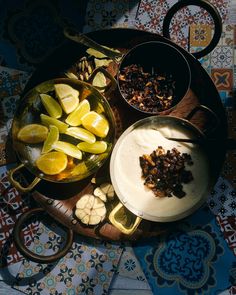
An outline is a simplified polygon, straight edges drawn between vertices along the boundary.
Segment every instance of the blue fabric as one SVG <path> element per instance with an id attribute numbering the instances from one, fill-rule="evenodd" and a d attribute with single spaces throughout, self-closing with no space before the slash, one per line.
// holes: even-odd
<path id="1" fill-rule="evenodd" d="M 133 249 L 139 260 L 154 294 L 169 294 L 173 295 L 178 294 L 218 294 L 232 285 L 232 273 L 235 273 L 236 259 L 225 241 L 214 216 L 206 206 L 195 213 L 195 214 L 181 222 L 174 225 L 172 231 L 165 235 L 136 243 Z"/>

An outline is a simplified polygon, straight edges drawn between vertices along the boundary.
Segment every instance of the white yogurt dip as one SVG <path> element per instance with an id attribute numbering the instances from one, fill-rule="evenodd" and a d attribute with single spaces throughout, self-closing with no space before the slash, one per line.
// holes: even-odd
<path id="1" fill-rule="evenodd" d="M 205 199 L 209 184 L 209 163 L 204 151 L 197 145 L 189 143 L 171 141 L 163 137 L 189 138 L 193 138 L 194 135 L 181 126 L 176 129 L 172 129 L 165 127 L 158 128 L 158 130 L 152 128 L 153 126 L 146 125 L 137 128 L 128 133 L 121 136 L 116 144 L 112 154 L 110 166 L 112 183 L 117 194 L 121 201 L 129 210 L 145 219 L 156 221 L 171 221 L 179 219 L 187 215 L 191 209 Z M 142 172 L 138 158 L 144 154 L 151 154 L 158 146 L 162 146 L 165 151 L 176 148 L 182 153 L 186 153 L 190 154 L 194 164 L 190 166 L 186 165 L 186 170 L 191 170 L 194 180 L 187 184 L 183 184 L 183 189 L 187 195 L 180 199 L 176 197 L 156 197 L 153 192 L 144 185 L 144 179 L 141 178 Z"/>

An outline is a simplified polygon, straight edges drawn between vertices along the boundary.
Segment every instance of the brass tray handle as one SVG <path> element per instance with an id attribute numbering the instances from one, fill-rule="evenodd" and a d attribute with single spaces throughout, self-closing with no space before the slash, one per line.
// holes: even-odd
<path id="1" fill-rule="evenodd" d="M 200 110 L 205 112 L 209 114 L 210 114 L 211 118 L 212 116 L 213 122 L 202 131 L 205 135 L 210 135 L 219 127 L 220 123 L 220 121 L 216 113 L 208 107 L 204 105 L 200 104 L 191 110 L 189 114 L 184 118 L 189 121 L 191 120 L 191 119 L 194 115 L 196 113 Z"/>
<path id="2" fill-rule="evenodd" d="M 207 11 L 211 16 L 213 19 L 215 28 L 214 30 L 214 34 L 211 41 L 208 45 L 207 47 L 200 51 L 191 54 L 198 59 L 206 55 L 212 51 L 216 46 L 218 43 L 222 33 L 222 22 L 221 17 L 219 13 L 215 7 L 212 4 L 205 0 L 181 0 L 172 6 L 168 11 L 164 19 L 163 24 L 163 36 L 169 39 L 170 39 L 170 29 L 169 31 L 171 21 L 176 12 L 182 8 L 191 5 L 193 5 L 201 7 Z"/>
<path id="3" fill-rule="evenodd" d="M 13 238 L 18 250 L 22 255 L 35 262 L 40 263 L 52 263 L 66 255 L 66 254 L 71 247 L 73 242 L 73 230 L 66 227 L 67 231 L 67 235 L 64 247 L 61 249 L 56 253 L 52 255 L 45 256 L 43 255 L 39 255 L 33 252 L 27 248 L 23 242 L 23 240 L 20 236 L 21 229 L 24 223 L 27 219 L 33 215 L 38 214 L 40 214 L 46 211 L 42 208 L 34 208 L 22 214 L 18 220 L 16 222 L 15 226 L 13 230 Z"/>
<path id="4" fill-rule="evenodd" d="M 14 179 L 14 173 L 21 169 L 26 165 L 22 163 L 23 164 L 21 164 L 14 168 L 9 170 L 8 173 L 8 178 L 11 184 L 18 190 L 23 193 L 26 193 L 32 190 L 41 180 L 41 178 L 37 177 L 35 177 L 31 183 L 26 187 L 23 187 L 18 181 Z"/>
<path id="5" fill-rule="evenodd" d="M 140 223 L 142 219 L 141 217 L 137 216 L 135 220 L 135 221 L 131 227 L 127 227 L 116 219 L 116 214 L 122 209 L 123 205 L 121 202 L 119 202 L 114 209 L 110 212 L 109 217 L 110 222 L 123 233 L 127 235 L 130 235 L 135 232 L 135 231 Z"/>

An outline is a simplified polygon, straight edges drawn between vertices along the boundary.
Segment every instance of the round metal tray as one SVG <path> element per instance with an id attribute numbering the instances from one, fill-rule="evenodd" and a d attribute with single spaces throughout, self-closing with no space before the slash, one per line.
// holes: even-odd
<path id="1" fill-rule="evenodd" d="M 169 40 L 159 35 L 143 31 L 132 29 L 125 29 L 119 28 L 92 32 L 87 35 L 99 43 L 107 46 L 125 51 L 140 43 L 155 40 L 171 44 L 180 50 L 186 58 L 190 66 L 192 78 L 190 89 L 185 97 L 171 113 L 166 112 L 166 115 L 170 114 L 184 119 L 190 111 L 199 104 L 205 105 L 213 110 L 219 119 L 219 123 L 217 127 L 211 135 L 218 140 L 218 144 L 212 148 L 212 152 L 211 156 L 217 159 L 214 163 L 214 179 L 216 181 L 220 173 L 224 160 L 226 152 L 225 140 L 227 137 L 227 121 L 225 112 L 216 88 L 211 79 L 196 58 L 185 50 Z M 143 220 L 138 228 L 132 235 L 128 236 L 123 234 L 106 219 L 102 223 L 92 227 L 86 226 L 80 223 L 74 216 L 74 211 L 75 205 L 80 196 L 86 193 L 93 192 L 95 185 L 91 183 L 91 177 L 82 181 L 68 184 L 54 184 L 43 181 L 38 185 L 33 193 L 34 199 L 38 202 L 39 206 L 43 208 L 54 218 L 77 233 L 90 237 L 99 239 L 120 240 L 124 239 L 135 240 L 141 237 L 148 237 L 157 235 L 171 228 L 171 223 L 160 223 Z M 63 77 L 65 71 L 72 68 L 75 63 L 85 54 L 86 47 L 71 41 L 67 41 L 51 55 L 47 59 L 34 73 L 26 86 L 23 94 L 38 84 L 46 80 L 59 77 Z M 130 108 L 123 102 L 118 90 L 115 90 L 116 101 L 113 107 L 114 114 L 116 118 L 116 124 L 118 137 L 128 126 L 147 115 L 138 113 Z M 203 131 L 208 122 L 208 119 L 205 113 L 200 112 L 192 117 L 191 122 Z M 109 177 L 109 161 L 99 171 L 97 177 L 103 176 Z M 108 205 L 108 215 L 111 208 L 118 200 L 112 205 Z M 126 214 L 133 214 L 127 211 Z"/>

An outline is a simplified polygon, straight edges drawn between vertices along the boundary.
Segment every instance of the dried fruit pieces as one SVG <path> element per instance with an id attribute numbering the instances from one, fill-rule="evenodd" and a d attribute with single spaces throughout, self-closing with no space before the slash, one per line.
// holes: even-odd
<path id="1" fill-rule="evenodd" d="M 154 113 L 166 110 L 170 108 L 174 105 L 175 101 L 175 82 L 172 77 L 172 76 L 165 73 L 153 73 L 145 72 L 141 66 L 133 64 L 122 69 L 120 75 L 119 74 L 120 88 L 121 92 L 124 97 L 130 104 L 139 109 L 146 112 Z"/>
<path id="2" fill-rule="evenodd" d="M 105 219 L 106 215 L 106 208 L 104 202 L 94 196 L 94 195 L 90 194 L 86 194 L 79 199 L 76 204 L 76 208 L 75 213 L 76 217 L 83 223 L 87 225 L 95 225 L 101 222 Z"/>
<path id="3" fill-rule="evenodd" d="M 185 164 L 189 165 L 193 165 L 193 163 L 190 155 L 186 153 L 181 153 L 175 148 L 166 151 L 160 146 L 149 155 L 144 155 L 139 158 L 142 171 L 142 178 L 144 178 L 144 185 L 151 189 L 157 197 L 171 197 L 174 195 L 179 198 L 183 197 L 187 194 L 183 191 L 183 187 L 182 183 L 188 183 L 193 180 L 192 172 L 185 169 Z"/>

